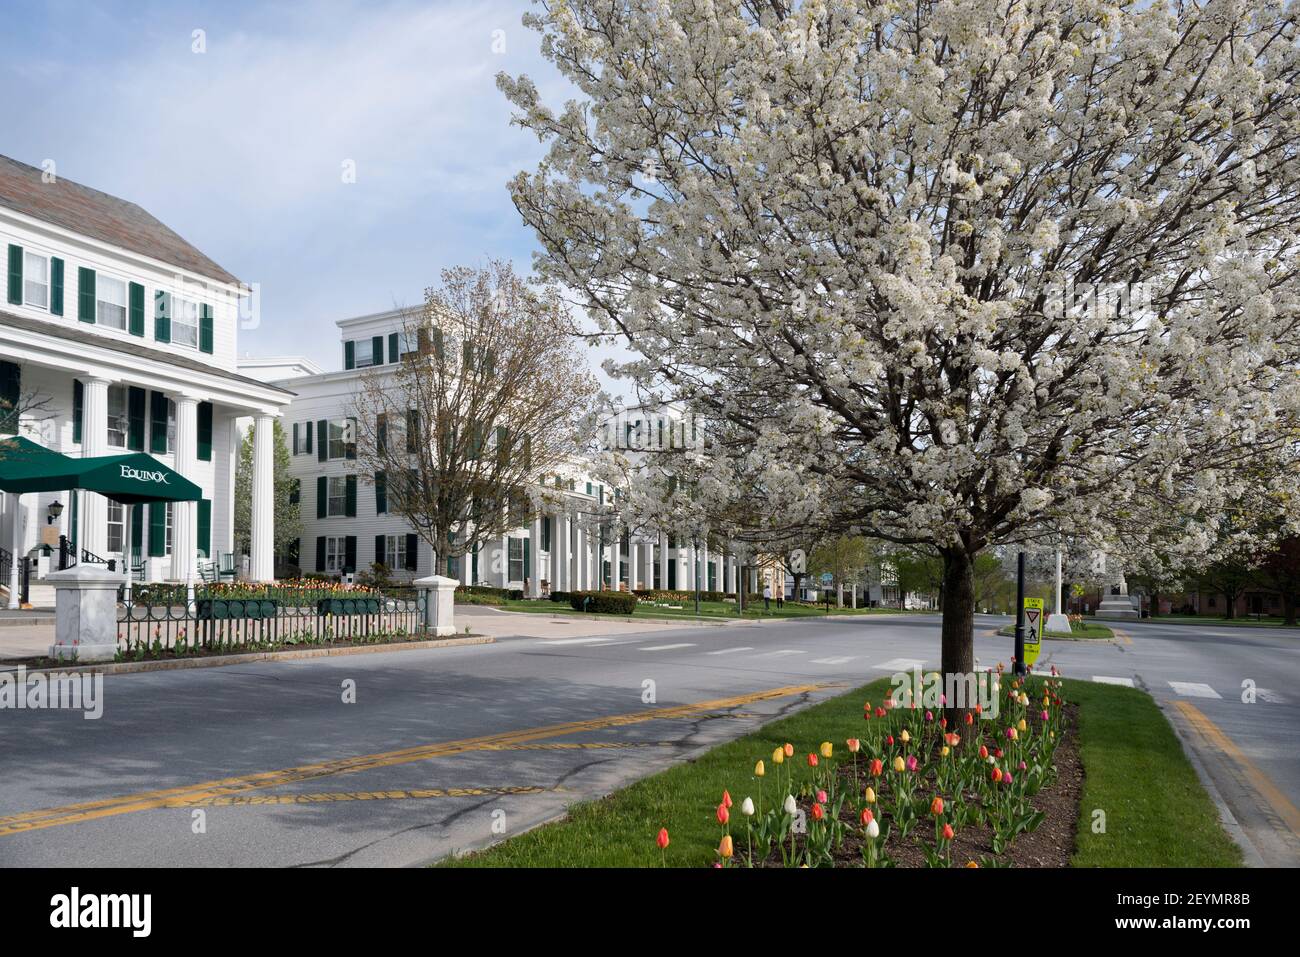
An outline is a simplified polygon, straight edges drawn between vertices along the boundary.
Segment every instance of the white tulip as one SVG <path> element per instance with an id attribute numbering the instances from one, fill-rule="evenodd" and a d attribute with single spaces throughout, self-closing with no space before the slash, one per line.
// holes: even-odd
<path id="1" fill-rule="evenodd" d="M 741 805 L 741 812 L 746 816 L 751 816 L 755 813 L 755 809 L 752 799 L 746 796 Z"/>
<path id="2" fill-rule="evenodd" d="M 784 812 L 787 814 L 793 815 L 797 813 L 797 805 L 792 795 L 787 795 L 783 807 Z"/>
<path id="3" fill-rule="evenodd" d="M 867 824 L 866 831 L 868 838 L 873 839 L 873 840 L 879 836 L 880 830 L 877 821 L 873 819 Z"/>

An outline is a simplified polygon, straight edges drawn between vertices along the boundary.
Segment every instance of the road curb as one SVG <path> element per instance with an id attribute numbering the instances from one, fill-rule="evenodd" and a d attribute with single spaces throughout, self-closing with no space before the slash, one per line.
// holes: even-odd
<path id="1" fill-rule="evenodd" d="M 27 668 L 27 674 L 81 674 L 85 673 L 118 674 L 140 673 L 218 667 L 264 661 L 300 660 L 313 658 L 421 650 L 495 643 L 496 639 L 489 636 L 470 636 L 466 637 L 370 645 L 247 653 L 196 658 L 170 659 L 134 662 L 114 662 L 56 667 Z M 0 671 L 15 670 L 20 666 L 0 661 Z"/>

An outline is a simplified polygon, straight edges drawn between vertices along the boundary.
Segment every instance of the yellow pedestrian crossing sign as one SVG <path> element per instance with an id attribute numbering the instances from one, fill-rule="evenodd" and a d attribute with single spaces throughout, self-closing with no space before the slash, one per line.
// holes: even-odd
<path id="1" fill-rule="evenodd" d="M 1044 625 L 1044 601 L 1039 598 L 1024 598 L 1025 629 L 1024 644 L 1024 662 L 1027 666 L 1035 663 L 1039 655 L 1041 648 L 1042 633 Z"/>

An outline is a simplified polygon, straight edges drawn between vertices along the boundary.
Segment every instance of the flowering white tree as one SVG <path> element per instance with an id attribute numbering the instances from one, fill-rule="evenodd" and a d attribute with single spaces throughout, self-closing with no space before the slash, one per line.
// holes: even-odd
<path id="1" fill-rule="evenodd" d="M 527 15 L 549 57 L 582 95 L 553 110 L 526 77 L 499 77 L 520 123 L 550 145 L 540 168 L 511 182 L 515 204 L 540 239 L 542 274 L 576 291 L 609 335 L 621 335 L 639 356 L 623 368 L 650 394 L 671 397 L 727 425 L 715 450 L 739 476 L 735 485 L 781 502 L 761 516 L 776 523 L 815 513 L 819 521 L 895 542 L 936 547 L 944 558 L 943 671 L 972 670 L 972 559 L 1027 526 L 1056 528 L 1140 549 L 1156 532 L 1163 550 L 1204 550 L 1224 508 L 1252 479 L 1237 466 L 1295 435 L 1300 396 L 1296 255 L 1300 202 L 1300 101 L 1295 4 L 1233 0 L 1144 4 L 1065 0 L 920 0 L 905 4 L 867 0 L 562 0 Z"/>

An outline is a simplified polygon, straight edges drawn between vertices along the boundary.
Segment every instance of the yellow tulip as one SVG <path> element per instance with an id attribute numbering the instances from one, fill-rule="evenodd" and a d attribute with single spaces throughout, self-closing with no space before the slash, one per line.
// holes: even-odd
<path id="1" fill-rule="evenodd" d="M 900 739 L 904 744 L 910 742 L 910 733 L 905 729 L 900 732 Z"/>
<path id="2" fill-rule="evenodd" d="M 941 757 L 947 757 L 951 751 L 949 747 L 945 745 L 941 749 Z"/>
<path id="3" fill-rule="evenodd" d="M 822 758 L 830 758 L 833 752 L 833 748 L 831 742 L 825 741 L 820 746 L 820 753 Z"/>
<path id="4" fill-rule="evenodd" d="M 978 868 L 979 864 L 972 860 L 967 862 L 965 866 L 967 868 Z"/>
<path id="5" fill-rule="evenodd" d="M 721 840 L 718 850 L 719 855 L 725 859 L 730 859 L 734 853 L 732 836 L 728 835 L 724 835 Z"/>
<path id="6" fill-rule="evenodd" d="M 784 752 L 781 748 L 776 748 L 772 755 L 772 760 L 774 764 L 779 765 L 783 763 L 785 757 Z"/>
<path id="7" fill-rule="evenodd" d="M 764 763 L 761 759 L 755 764 L 754 774 L 758 777 L 762 778 L 765 774 L 765 767 Z"/>
<path id="8" fill-rule="evenodd" d="M 876 796 L 873 787 L 869 787 L 865 789 L 864 798 L 865 802 L 869 804 L 874 804 L 876 800 Z"/>
<path id="9" fill-rule="evenodd" d="M 905 770 L 905 765 L 902 757 L 899 756 L 894 759 L 892 767 L 895 772 L 901 773 Z"/>
<path id="10" fill-rule="evenodd" d="M 1018 722 L 1017 727 L 1018 731 L 1023 732 L 1027 730 L 1027 726 L 1026 722 L 1023 718 Z"/>

